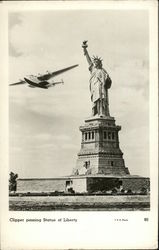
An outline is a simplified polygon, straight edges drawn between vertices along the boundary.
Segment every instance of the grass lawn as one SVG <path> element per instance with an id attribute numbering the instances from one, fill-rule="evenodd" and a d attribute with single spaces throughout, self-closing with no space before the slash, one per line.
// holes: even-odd
<path id="1" fill-rule="evenodd" d="M 124 211 L 141 210 L 145 210 L 145 211 L 150 209 L 150 195 L 113 195 L 107 196 L 99 195 L 97 196 L 29 196 L 21 197 L 17 196 L 9 197 L 9 209 L 13 211 L 51 211 L 55 210 L 72 211 L 117 211 L 123 210 Z"/>

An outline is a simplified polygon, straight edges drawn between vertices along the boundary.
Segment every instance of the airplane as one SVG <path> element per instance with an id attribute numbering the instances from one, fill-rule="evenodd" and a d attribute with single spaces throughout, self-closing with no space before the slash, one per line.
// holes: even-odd
<path id="1" fill-rule="evenodd" d="M 24 77 L 24 80 L 21 80 L 18 82 L 10 84 L 8 85 L 13 86 L 23 84 L 24 84 L 28 83 L 29 85 L 28 86 L 33 88 L 37 87 L 39 88 L 48 89 L 50 87 L 55 86 L 55 85 L 60 83 L 64 83 L 63 80 L 62 80 L 58 82 L 55 82 L 51 79 L 58 75 L 63 73 L 74 68 L 78 66 L 78 64 L 77 64 L 54 72 L 47 72 L 46 74 L 42 75 L 39 74 L 38 76 L 32 75 L 30 75 L 26 77 Z"/>

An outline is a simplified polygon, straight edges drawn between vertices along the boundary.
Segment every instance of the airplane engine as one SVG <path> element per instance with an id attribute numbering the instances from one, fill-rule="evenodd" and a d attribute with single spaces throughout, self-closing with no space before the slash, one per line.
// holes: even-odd
<path id="1" fill-rule="evenodd" d="M 28 87 L 33 88 L 34 88 L 36 87 L 32 85 L 28 85 Z"/>

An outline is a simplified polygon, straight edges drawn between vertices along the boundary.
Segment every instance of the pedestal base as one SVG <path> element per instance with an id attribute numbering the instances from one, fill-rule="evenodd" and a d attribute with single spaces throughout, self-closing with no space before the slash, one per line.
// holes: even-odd
<path id="1" fill-rule="evenodd" d="M 82 133 L 82 139 L 80 152 L 78 153 L 78 157 L 76 166 L 73 170 L 73 175 L 79 175 L 83 174 L 90 175 L 98 174 L 113 175 L 119 175 L 123 176 L 129 174 L 129 170 L 125 166 L 124 160 L 123 158 L 123 154 L 119 146 L 118 132 L 121 130 L 121 126 L 115 125 L 115 118 L 108 116 L 102 116 L 104 117 L 94 116 L 96 117 L 91 117 L 85 120 L 85 124 L 82 126 L 80 126 L 80 130 Z"/>
<path id="2" fill-rule="evenodd" d="M 150 181 L 148 177 L 144 177 L 132 175 L 122 176 L 118 176 L 98 175 L 93 175 L 89 176 L 70 176 L 72 188 L 75 192 L 85 193 L 84 192 L 92 193 L 97 192 L 102 193 L 100 192 L 107 193 L 117 192 L 120 193 L 131 193 L 139 193 L 144 192 L 146 193 L 150 191 Z"/>

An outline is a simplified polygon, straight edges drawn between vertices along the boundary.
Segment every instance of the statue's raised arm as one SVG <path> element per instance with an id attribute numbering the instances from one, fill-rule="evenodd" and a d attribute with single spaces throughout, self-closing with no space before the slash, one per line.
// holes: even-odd
<path id="1" fill-rule="evenodd" d="M 87 46 L 87 41 L 83 41 L 82 47 L 84 52 L 84 54 L 86 57 L 87 61 L 90 67 L 91 65 L 92 67 L 93 63 L 91 59 L 87 50 L 88 44 Z"/>

